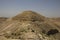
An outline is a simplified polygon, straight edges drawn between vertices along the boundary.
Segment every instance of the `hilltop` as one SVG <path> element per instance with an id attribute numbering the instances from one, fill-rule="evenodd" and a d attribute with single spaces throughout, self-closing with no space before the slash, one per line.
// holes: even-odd
<path id="1" fill-rule="evenodd" d="M 45 19 L 45 17 L 41 15 L 36 13 L 37 12 L 31 11 L 25 11 L 21 13 L 14 17 L 13 16 L 13 20 L 17 20 L 24 21 L 44 21 Z"/>

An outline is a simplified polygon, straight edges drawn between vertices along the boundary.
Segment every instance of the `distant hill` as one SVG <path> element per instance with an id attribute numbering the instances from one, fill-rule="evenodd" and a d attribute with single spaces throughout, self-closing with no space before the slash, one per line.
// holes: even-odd
<path id="1" fill-rule="evenodd" d="M 1 23 L 7 20 L 9 18 L 1 17 L 0 18 L 0 23 Z"/>
<path id="2" fill-rule="evenodd" d="M 0 17 L 0 27 L 1 25 L 1 24 L 5 22 L 8 18 L 4 17 Z"/>

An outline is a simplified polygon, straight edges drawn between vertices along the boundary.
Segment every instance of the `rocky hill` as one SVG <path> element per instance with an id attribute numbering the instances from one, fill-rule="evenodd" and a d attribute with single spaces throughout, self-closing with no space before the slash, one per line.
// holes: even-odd
<path id="1" fill-rule="evenodd" d="M 51 19 L 48 19 L 45 17 L 35 12 L 31 11 L 25 11 L 21 13 L 14 17 L 7 19 L 2 25 L 1 27 L 0 25 L 0 40 L 60 40 L 60 25 L 56 25 L 56 23 L 54 23 L 51 21 L 49 20 Z"/>

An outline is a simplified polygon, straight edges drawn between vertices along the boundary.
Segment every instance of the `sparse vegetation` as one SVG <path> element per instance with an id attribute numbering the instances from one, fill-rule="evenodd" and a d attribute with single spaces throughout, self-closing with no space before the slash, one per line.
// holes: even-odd
<path id="1" fill-rule="evenodd" d="M 60 32 L 56 29 L 52 29 L 48 31 L 47 34 L 48 35 L 53 35 Z"/>
<path id="2" fill-rule="evenodd" d="M 35 32 L 33 29 L 32 32 Z"/>

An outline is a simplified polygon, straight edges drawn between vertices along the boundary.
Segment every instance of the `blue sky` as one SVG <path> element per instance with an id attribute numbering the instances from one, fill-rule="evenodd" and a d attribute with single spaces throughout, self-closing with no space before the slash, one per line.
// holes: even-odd
<path id="1" fill-rule="evenodd" d="M 60 17 L 60 0 L 0 0 L 0 16 L 5 17 L 12 17 L 20 13 L 21 12 L 28 10 L 36 11 L 36 12 L 40 13 L 40 14 L 45 16 L 48 17 Z"/>

